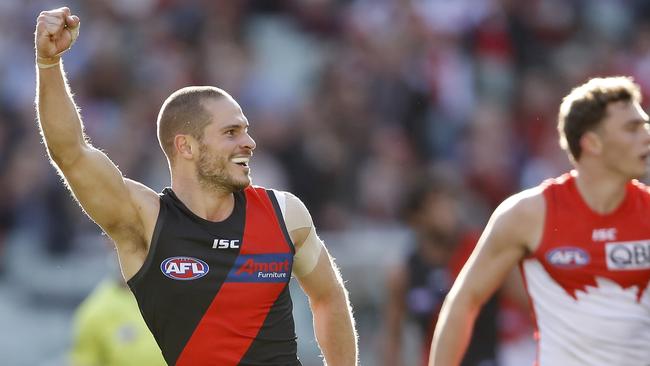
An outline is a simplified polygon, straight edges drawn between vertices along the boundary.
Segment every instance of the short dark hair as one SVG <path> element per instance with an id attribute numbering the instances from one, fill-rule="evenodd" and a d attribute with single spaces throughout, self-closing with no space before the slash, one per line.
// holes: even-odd
<path id="1" fill-rule="evenodd" d="M 434 196 L 448 196 L 456 199 L 460 199 L 460 193 L 461 189 L 453 176 L 444 172 L 432 171 L 423 173 L 417 176 L 410 182 L 406 184 L 406 191 L 400 209 L 400 215 L 402 220 L 407 222 L 415 215 L 419 214 L 425 206 L 427 197 Z"/>
<path id="2" fill-rule="evenodd" d="M 587 82 L 573 89 L 568 95 L 564 97 L 560 107 L 558 118 L 558 130 L 560 137 L 560 146 L 569 153 L 573 161 L 578 161 L 582 152 L 580 144 L 580 140 L 585 132 L 594 130 L 606 115 L 607 106 L 612 103 L 621 101 L 640 103 L 641 97 L 640 88 L 631 77 L 616 76 L 618 77 L 592 78 Z"/>
<path id="3" fill-rule="evenodd" d="M 210 86 L 191 86 L 177 90 L 168 97 L 163 104 L 160 110 L 157 121 L 158 137 L 161 148 L 171 163 L 175 154 L 174 143 L 174 137 L 179 134 L 188 134 L 199 140 L 202 139 L 205 127 L 211 122 L 211 117 L 202 104 L 203 101 L 209 98 L 219 99 L 228 96 L 226 92 L 216 87 Z"/>

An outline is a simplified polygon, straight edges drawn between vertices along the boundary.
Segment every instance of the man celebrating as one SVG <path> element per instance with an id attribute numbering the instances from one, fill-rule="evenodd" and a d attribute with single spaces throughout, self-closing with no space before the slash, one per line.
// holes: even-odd
<path id="1" fill-rule="evenodd" d="M 641 92 L 629 77 L 594 78 L 575 89 L 564 99 L 560 108 L 558 127 L 562 146 L 569 154 L 576 170 L 510 197 L 497 208 L 480 239 L 476 249 L 460 274 L 445 302 L 435 332 L 431 350 L 430 365 L 442 366 L 457 365 L 466 347 L 472 323 L 480 307 L 502 282 L 514 265 L 520 264 L 537 323 L 538 366 L 569 366 L 604 365 L 647 366 L 650 362 L 650 219 L 650 189 L 636 180 L 647 173 L 647 161 L 650 154 L 650 137 L 647 115 L 640 106 Z"/>
<path id="2" fill-rule="evenodd" d="M 140 183 L 127 179 L 104 153 L 89 144 L 84 135 L 82 123 L 64 75 L 60 56 L 71 47 L 79 33 L 79 19 L 66 7 L 40 13 L 36 25 L 37 110 L 40 129 L 51 160 L 84 210 L 115 243 L 123 274 L 135 296 L 144 319 L 170 365 L 299 365 L 288 283 L 294 273 L 309 299 L 314 318 L 316 335 L 328 365 L 357 365 L 356 335 L 348 297 L 337 269 L 316 233 L 309 213 L 300 200 L 288 193 L 251 186 L 249 163 L 256 145 L 248 132 L 248 122 L 237 102 L 223 90 L 213 87 L 187 87 L 173 93 L 163 104 L 157 120 L 159 142 L 168 160 L 171 176 L 171 187 L 158 194 Z"/>

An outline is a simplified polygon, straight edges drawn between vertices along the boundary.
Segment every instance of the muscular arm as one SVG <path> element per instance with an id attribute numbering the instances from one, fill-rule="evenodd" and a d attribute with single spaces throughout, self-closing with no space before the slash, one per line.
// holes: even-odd
<path id="1" fill-rule="evenodd" d="M 455 282 L 443 305 L 434 334 L 429 364 L 431 366 L 450 366 L 459 364 L 467 347 L 475 319 L 481 307 L 501 284 L 512 269 L 538 242 L 543 229 L 544 203 L 542 195 L 532 191 L 525 191 L 506 200 L 494 213 L 480 239 L 476 248 Z"/>
<path id="2" fill-rule="evenodd" d="M 295 196 L 287 194 L 285 221 L 297 251 L 294 264 L 294 273 L 309 299 L 311 309 L 313 314 L 316 337 L 321 348 L 327 365 L 332 366 L 351 366 L 357 364 L 357 336 L 347 292 L 343 284 L 339 271 L 321 240 L 317 236 L 309 213 L 305 206 Z"/>
<path id="3" fill-rule="evenodd" d="M 61 65 L 57 65 L 58 59 L 56 55 L 70 47 L 72 41 L 69 29 L 78 26 L 79 19 L 71 16 L 68 8 L 61 8 L 40 14 L 37 22 L 36 39 L 37 62 L 41 64 L 37 68 L 37 93 L 36 101 L 38 120 L 41 133 L 51 160 L 65 180 L 69 188 L 85 211 L 117 244 L 120 256 L 127 268 L 126 275 L 138 266 L 135 259 L 128 253 L 146 252 L 152 224 L 143 219 L 155 217 L 154 211 L 158 203 L 156 193 L 143 186 L 124 178 L 119 170 L 104 153 L 90 145 L 86 140 L 83 131 L 83 125 L 74 102 Z M 41 59 L 50 63 L 54 66 L 42 68 Z"/>

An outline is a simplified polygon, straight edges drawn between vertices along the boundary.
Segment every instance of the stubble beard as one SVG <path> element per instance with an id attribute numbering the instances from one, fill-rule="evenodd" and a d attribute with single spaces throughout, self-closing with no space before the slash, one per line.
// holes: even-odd
<path id="1" fill-rule="evenodd" d="M 209 150 L 207 146 L 202 144 L 199 149 L 199 160 L 197 163 L 197 178 L 201 186 L 207 189 L 228 192 L 235 192 L 243 190 L 251 184 L 251 180 L 248 174 L 245 179 L 237 179 L 228 173 L 228 165 L 231 162 L 225 158 L 216 156 Z"/>

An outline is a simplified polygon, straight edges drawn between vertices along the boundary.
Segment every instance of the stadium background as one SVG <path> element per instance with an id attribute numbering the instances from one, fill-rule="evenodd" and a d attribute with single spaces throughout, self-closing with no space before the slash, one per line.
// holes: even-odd
<path id="1" fill-rule="evenodd" d="M 167 168 L 155 137 L 155 117 L 163 100 L 175 89 L 195 83 L 221 86 L 239 100 L 251 124 L 251 132 L 258 145 L 252 165 L 254 183 L 292 191 L 304 200 L 342 270 L 357 315 L 362 365 L 380 364 L 385 273 L 409 250 L 409 234 L 398 216 L 407 184 L 423 171 L 436 170 L 452 175 L 463 189 L 468 220 L 482 226 L 491 210 L 508 194 L 568 169 L 567 159 L 556 145 L 555 118 L 561 96 L 592 75 L 632 74 L 646 91 L 650 85 L 650 3 L 640 0 L 278 0 L 220 1 L 196 0 L 5 1 L 0 2 L 0 281 L 0 363 L 7 366 L 63 365 L 71 338 L 71 313 L 97 282 L 115 267 L 106 241 L 72 201 L 49 163 L 37 132 L 33 102 L 35 85 L 33 34 L 38 11 L 66 5 L 81 17 L 81 37 L 64 59 L 71 85 L 93 144 L 105 150 L 127 176 L 160 190 L 168 183 Z M 298 290 L 295 303 L 301 356 L 306 366 L 318 364 L 306 305 Z M 413 362 L 415 334 L 407 327 L 406 342 Z"/>

